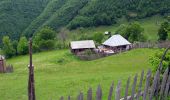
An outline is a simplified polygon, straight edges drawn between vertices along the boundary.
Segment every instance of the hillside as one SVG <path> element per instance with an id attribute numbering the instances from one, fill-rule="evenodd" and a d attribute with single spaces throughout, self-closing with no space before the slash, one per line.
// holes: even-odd
<path id="1" fill-rule="evenodd" d="M 143 70 L 147 70 L 148 68 L 152 68 L 148 61 L 149 57 L 157 50 L 153 49 L 137 49 L 117 55 L 115 55 L 93 61 L 81 61 L 74 56 L 67 50 L 60 50 L 38 53 L 33 55 L 33 63 L 35 67 L 35 71 L 36 93 L 37 100 L 42 100 L 59 99 L 60 96 L 66 96 L 70 95 L 75 97 L 79 91 L 83 91 L 86 93 L 88 87 L 91 86 L 95 91 L 99 83 L 103 88 L 103 95 L 107 96 L 110 84 L 114 81 L 116 85 L 116 82 L 121 79 L 122 81 L 122 86 L 125 87 L 126 80 L 129 76 L 133 76 L 137 73 L 139 73 Z M 13 64 L 14 68 L 14 73 L 8 74 L 0 74 L 0 93 L 1 95 L 0 100 L 27 100 L 27 88 L 28 70 L 27 66 L 29 61 L 28 56 L 20 56 L 11 59 L 7 59 L 7 64 Z M 106 96 L 103 100 L 106 100 Z"/>
<path id="2" fill-rule="evenodd" d="M 28 37 L 33 35 L 33 33 L 44 26 L 49 26 L 55 29 L 59 29 L 61 27 L 67 27 L 70 29 L 74 29 L 80 27 L 87 27 L 105 25 L 111 25 L 117 23 L 118 19 L 124 16 L 125 17 L 129 20 L 130 19 L 139 19 L 148 17 L 156 14 L 167 15 L 170 10 L 170 4 L 169 0 L 134 0 L 79 0 L 14 0 L 1 0 L 0 3 L 1 7 L 0 8 L 0 18 L 2 19 L 0 22 L 1 25 L 0 32 L 1 37 L 6 34 L 10 35 L 13 39 L 18 38 L 20 34 L 24 34 Z"/>

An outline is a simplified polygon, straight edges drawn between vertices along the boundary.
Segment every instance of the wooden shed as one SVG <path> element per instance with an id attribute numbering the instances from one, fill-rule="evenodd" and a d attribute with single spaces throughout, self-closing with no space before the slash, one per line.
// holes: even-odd
<path id="1" fill-rule="evenodd" d="M 5 72 L 5 57 L 4 57 L 0 55 L 0 72 L 3 73 Z"/>
<path id="2" fill-rule="evenodd" d="M 122 36 L 118 34 L 119 35 L 114 35 L 104 42 L 103 44 L 105 47 L 110 49 L 114 51 L 114 52 L 118 52 L 122 50 L 129 50 L 131 47 L 131 43 L 123 37 Z"/>
<path id="3" fill-rule="evenodd" d="M 95 44 L 93 40 L 85 40 L 81 41 L 72 41 L 70 44 L 70 48 L 72 53 L 78 54 L 80 52 L 87 50 L 92 50 L 96 48 Z"/>

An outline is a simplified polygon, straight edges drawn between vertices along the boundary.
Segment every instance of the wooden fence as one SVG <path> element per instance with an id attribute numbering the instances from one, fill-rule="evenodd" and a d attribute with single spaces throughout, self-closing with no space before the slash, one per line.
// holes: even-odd
<path id="1" fill-rule="evenodd" d="M 161 76 L 159 69 L 153 77 L 152 74 L 151 70 L 148 70 L 145 78 L 144 72 L 143 70 L 140 76 L 139 83 L 138 85 L 137 83 L 138 77 L 137 73 L 135 76 L 133 82 L 132 88 L 130 90 L 130 77 L 128 78 L 125 91 L 123 91 L 122 90 L 121 81 L 118 82 L 117 86 L 114 86 L 114 81 L 112 84 L 110 87 L 110 88 L 107 100 L 170 100 L 170 69 L 168 68 L 167 68 L 162 77 L 162 74 Z M 99 85 L 96 92 L 96 95 L 92 93 L 94 93 L 90 87 L 89 90 L 87 92 L 87 96 L 86 96 L 81 92 L 78 94 L 77 99 L 78 100 L 94 100 L 95 97 L 95 100 L 102 100 L 102 89 L 100 85 Z M 70 96 L 69 96 L 65 98 L 63 96 L 59 99 L 62 100 L 75 100 Z M 122 92 L 123 92 L 124 96 L 121 96 Z M 143 83 L 145 83 L 143 89 Z M 129 94 L 129 90 L 131 91 Z M 114 96 L 112 95 L 115 94 Z"/>
<path id="2" fill-rule="evenodd" d="M 161 42 L 141 42 L 135 43 L 133 44 L 133 48 L 166 48 L 170 45 L 170 41 L 165 41 Z"/>

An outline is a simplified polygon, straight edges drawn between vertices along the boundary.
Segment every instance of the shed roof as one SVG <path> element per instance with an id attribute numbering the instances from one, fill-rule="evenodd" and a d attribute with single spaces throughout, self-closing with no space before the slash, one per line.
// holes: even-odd
<path id="1" fill-rule="evenodd" d="M 85 49 L 92 48 L 96 48 L 95 45 L 94 41 L 92 40 L 84 40 L 82 41 L 72 41 L 71 44 L 71 48 L 74 49 Z"/>
<path id="2" fill-rule="evenodd" d="M 118 34 L 119 35 L 114 35 L 103 43 L 103 45 L 112 46 L 113 47 L 117 46 L 130 45 L 131 43 L 125 39 L 125 38 Z"/>
<path id="3" fill-rule="evenodd" d="M 6 58 L 4 56 L 0 55 L 0 60 L 4 60 Z"/>

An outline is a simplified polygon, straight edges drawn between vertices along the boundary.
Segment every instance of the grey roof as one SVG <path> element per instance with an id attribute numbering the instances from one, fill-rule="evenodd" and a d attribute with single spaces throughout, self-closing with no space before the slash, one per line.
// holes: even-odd
<path id="1" fill-rule="evenodd" d="M 96 48 L 95 45 L 94 41 L 92 40 L 84 40 L 82 41 L 72 41 L 71 44 L 70 44 L 72 49 L 85 49 L 92 48 Z"/>
<path id="2" fill-rule="evenodd" d="M 114 35 L 103 43 L 103 45 L 105 45 L 113 47 L 117 46 L 130 45 L 131 43 L 125 39 L 125 38 L 118 34 L 119 35 Z"/>
<path id="3" fill-rule="evenodd" d="M 4 60 L 6 58 L 4 56 L 0 55 L 0 60 Z"/>

